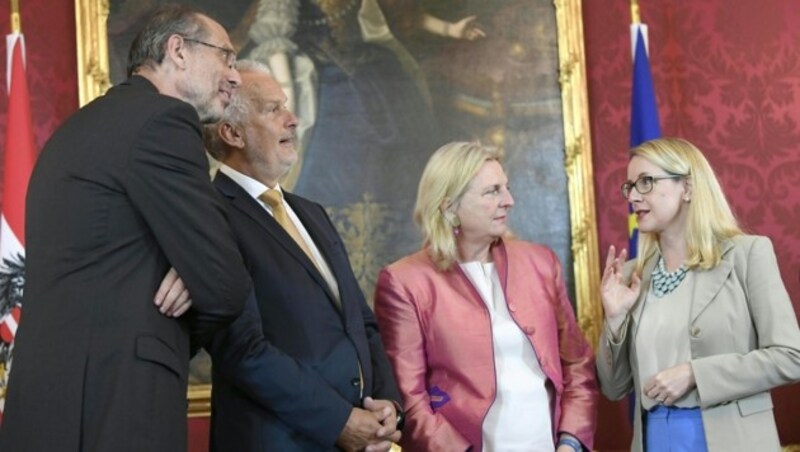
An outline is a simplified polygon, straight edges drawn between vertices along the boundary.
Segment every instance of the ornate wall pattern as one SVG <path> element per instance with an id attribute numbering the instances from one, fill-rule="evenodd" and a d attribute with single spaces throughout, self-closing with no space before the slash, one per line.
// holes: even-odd
<path id="1" fill-rule="evenodd" d="M 687 138 L 703 150 L 718 173 L 729 200 L 746 230 L 771 237 L 776 251 L 782 276 L 796 309 L 800 313 L 800 45 L 800 11 L 795 2 L 775 0 L 739 0 L 735 4 L 721 0 L 690 2 L 675 0 L 640 0 L 642 21 L 649 26 L 650 59 L 659 107 L 663 134 Z M 626 244 L 627 208 L 617 188 L 625 178 L 626 154 L 629 139 L 631 50 L 628 28 L 630 21 L 629 0 L 584 1 L 584 15 L 599 236 L 601 257 L 605 256 L 608 246 Z M 789 408 L 792 399 L 800 402 L 800 388 L 796 386 L 778 389 L 774 397 L 780 434 L 784 443 L 800 443 L 796 417 Z"/>
<path id="2" fill-rule="evenodd" d="M 73 2 L 20 1 L 22 29 L 26 41 L 28 86 L 31 96 L 31 110 L 37 148 L 41 149 L 54 130 L 66 117 L 77 109 L 75 21 Z M 7 96 L 2 94 L 0 104 L 0 173 L 2 175 L 3 158 L 7 120 Z M 4 37 L 10 30 L 9 1 L 0 2 L 0 32 Z M 6 45 L 0 46 L 0 58 L 2 58 L 2 73 L 0 84 L 4 93 L 7 92 L 5 71 L 6 61 Z"/>

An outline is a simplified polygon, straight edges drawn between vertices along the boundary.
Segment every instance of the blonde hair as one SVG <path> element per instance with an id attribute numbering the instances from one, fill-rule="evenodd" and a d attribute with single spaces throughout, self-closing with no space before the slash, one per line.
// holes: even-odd
<path id="1" fill-rule="evenodd" d="M 714 171 L 700 150 L 688 141 L 677 138 L 661 138 L 646 142 L 630 150 L 630 157 L 639 156 L 654 164 L 670 174 L 684 176 L 691 191 L 691 200 L 688 204 L 686 234 L 687 258 L 685 265 L 690 268 L 710 269 L 718 265 L 721 259 L 722 250 L 721 245 L 724 241 L 743 233 L 725 197 Z M 642 233 L 640 237 L 637 270 L 641 271 L 646 260 L 654 254 L 658 246 L 659 235 L 655 233 Z"/>
<path id="2" fill-rule="evenodd" d="M 478 142 L 453 142 L 443 146 L 433 153 L 426 165 L 420 180 L 414 214 L 414 219 L 422 232 L 424 244 L 437 267 L 442 270 L 448 269 L 458 258 L 457 244 L 453 229 L 458 226 L 449 211 L 452 207 L 457 206 L 472 180 L 485 162 L 494 160 L 502 164 L 503 152 L 495 147 L 485 146 Z"/>

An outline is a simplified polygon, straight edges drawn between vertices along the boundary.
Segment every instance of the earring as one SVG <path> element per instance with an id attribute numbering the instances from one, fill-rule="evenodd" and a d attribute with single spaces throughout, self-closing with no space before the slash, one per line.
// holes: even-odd
<path id="1" fill-rule="evenodd" d="M 461 224 L 460 220 L 456 215 L 451 212 L 444 212 L 444 218 L 446 222 L 451 228 L 455 236 L 459 236 L 461 233 Z"/>

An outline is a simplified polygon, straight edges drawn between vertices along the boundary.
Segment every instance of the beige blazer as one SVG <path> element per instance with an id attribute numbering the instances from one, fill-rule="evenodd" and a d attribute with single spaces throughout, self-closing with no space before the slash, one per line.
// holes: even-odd
<path id="1" fill-rule="evenodd" d="M 800 331 L 792 304 L 782 281 L 771 242 L 767 237 L 741 235 L 724 244 L 722 263 L 710 270 L 697 272 L 692 292 L 692 308 L 687 330 L 690 339 L 691 361 L 701 405 L 703 422 L 709 452 L 726 451 L 781 450 L 772 410 L 771 388 L 800 380 Z M 607 325 L 601 335 L 596 362 L 602 391 L 609 399 L 619 400 L 633 390 L 637 400 L 634 421 L 634 435 L 631 451 L 643 451 L 641 396 L 635 341 L 645 295 L 650 286 L 650 277 L 659 257 L 657 252 L 644 266 L 642 278 L 642 293 L 630 312 L 623 332 L 617 343 L 611 341 Z M 633 261 L 626 263 L 626 274 L 630 274 L 634 265 Z"/>

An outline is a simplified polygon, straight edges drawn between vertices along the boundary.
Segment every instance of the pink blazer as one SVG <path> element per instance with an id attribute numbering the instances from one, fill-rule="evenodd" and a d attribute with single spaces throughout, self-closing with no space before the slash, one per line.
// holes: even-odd
<path id="1" fill-rule="evenodd" d="M 482 423 L 495 397 L 495 374 L 490 317 L 483 300 L 458 265 L 445 272 L 436 268 L 425 249 L 389 265 L 380 272 L 376 288 L 375 310 L 388 356 L 391 361 L 404 402 L 406 420 L 401 446 L 410 451 L 464 451 L 471 446 L 475 452 L 482 448 Z M 512 317 L 530 340 L 546 377 L 553 402 L 552 419 L 554 439 L 560 431 L 575 435 L 588 449 L 593 446 L 598 393 L 591 349 L 579 330 L 567 296 L 558 259 L 552 251 L 540 245 L 511 239 L 493 246 L 492 254 Z"/>

